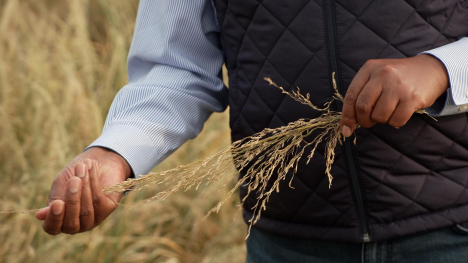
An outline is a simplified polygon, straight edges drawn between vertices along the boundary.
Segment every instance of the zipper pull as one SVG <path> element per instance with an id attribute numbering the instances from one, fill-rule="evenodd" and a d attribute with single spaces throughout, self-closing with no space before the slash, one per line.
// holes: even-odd
<path id="1" fill-rule="evenodd" d="M 363 242 L 365 243 L 369 243 L 371 241 L 370 238 L 369 234 L 367 233 L 366 232 L 363 236 Z"/>

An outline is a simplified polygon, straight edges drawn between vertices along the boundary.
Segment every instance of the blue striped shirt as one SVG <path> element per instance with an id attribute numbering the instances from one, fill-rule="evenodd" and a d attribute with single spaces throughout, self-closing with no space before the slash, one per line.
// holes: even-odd
<path id="1" fill-rule="evenodd" d="M 115 97 L 106 120 L 102 135 L 87 148 L 98 146 L 110 149 L 121 155 L 130 165 L 136 178 L 147 173 L 189 139 L 196 137 L 202 129 L 205 122 L 212 112 L 223 112 L 227 106 L 227 89 L 222 83 L 221 69 L 224 61 L 219 39 L 219 29 L 211 0 L 140 0 L 134 36 L 128 58 L 128 66 L 129 84 L 123 87 Z M 450 76 L 451 87 L 448 91 L 447 101 L 430 110 L 436 116 L 459 113 L 459 105 L 468 103 L 467 93 L 468 83 L 468 38 L 427 52 L 440 59 L 445 65 Z"/>

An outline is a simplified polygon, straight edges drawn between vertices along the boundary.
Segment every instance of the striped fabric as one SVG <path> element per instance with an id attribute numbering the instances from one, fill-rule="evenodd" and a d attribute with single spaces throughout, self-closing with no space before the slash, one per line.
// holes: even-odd
<path id="1" fill-rule="evenodd" d="M 116 96 L 108 114 L 102 135 L 88 147 L 100 146 L 113 150 L 122 156 L 130 165 L 136 178 L 147 173 L 189 139 L 196 137 L 202 129 L 204 123 L 212 112 L 222 112 L 227 106 L 227 89 L 223 84 L 221 76 L 223 57 L 219 41 L 219 32 L 211 0 L 140 0 L 135 30 L 128 60 L 129 84 L 122 88 Z"/>
<path id="2" fill-rule="evenodd" d="M 445 97 L 445 101 L 437 101 L 432 107 L 427 109 L 429 113 L 434 116 L 443 116 L 461 113 L 464 112 L 468 112 L 468 38 L 466 37 L 456 42 L 434 49 L 422 53 L 430 54 L 439 59 L 445 66 L 449 75 L 450 87 L 447 92 L 447 96 Z"/>
<path id="3" fill-rule="evenodd" d="M 224 60 L 219 41 L 219 30 L 211 0 L 141 0 L 138 13 L 133 40 L 128 59 L 129 84 L 122 88 L 116 96 L 111 107 L 101 136 L 87 148 L 99 146 L 113 150 L 122 156 L 130 165 L 136 178 L 146 174 L 185 142 L 197 136 L 202 129 L 204 123 L 212 112 L 221 112 L 227 107 L 227 89 L 223 84 L 221 77 L 221 68 Z M 458 113 L 458 108 L 455 103 L 468 103 L 465 93 L 468 86 L 468 40 L 464 39 L 457 42 L 428 52 L 441 60 L 447 67 L 452 85 L 445 104 L 429 110 L 437 116 Z M 452 100 L 451 92 L 456 96 Z"/>

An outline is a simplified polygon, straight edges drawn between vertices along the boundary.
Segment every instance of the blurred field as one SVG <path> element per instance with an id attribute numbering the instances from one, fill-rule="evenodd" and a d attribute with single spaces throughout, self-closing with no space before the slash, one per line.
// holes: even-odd
<path id="1" fill-rule="evenodd" d="M 138 0 L 98 0 L 94 1 L 78 0 L 69 1 L 57 0 L 0 0 L 0 187 L 0 210 L 40 208 L 45 205 L 52 180 L 58 172 L 100 134 L 108 109 L 117 91 L 126 84 L 126 57 L 130 45 L 138 3 Z M 244 240 L 246 228 L 240 216 L 237 198 L 232 198 L 219 213 L 194 226 L 212 206 L 216 204 L 228 190 L 202 189 L 178 194 L 170 199 L 159 203 L 153 202 L 131 209 L 120 208 L 98 228 L 89 233 L 72 236 L 63 235 L 52 237 L 43 233 L 40 223 L 32 214 L 0 214 L 0 262 L 227 262 L 243 262 L 245 258 Z M 166 169 L 201 159 L 229 144 L 228 115 L 215 113 L 206 124 L 203 132 L 196 140 L 190 141 L 156 169 Z M 158 188 L 124 197 L 123 203 L 128 204 L 152 195 Z"/>

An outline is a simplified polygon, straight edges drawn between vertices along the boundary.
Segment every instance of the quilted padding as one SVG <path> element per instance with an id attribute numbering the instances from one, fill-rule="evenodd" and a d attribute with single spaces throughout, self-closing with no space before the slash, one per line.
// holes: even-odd
<path id="1" fill-rule="evenodd" d="M 402 58 L 416 55 L 423 51 L 449 43 L 468 35 L 468 12 L 466 1 L 454 0 L 441 1 L 431 0 L 373 0 L 338 0 L 334 2 L 336 43 L 328 43 L 323 0 L 215 0 L 223 47 L 230 78 L 229 100 L 230 104 L 230 122 L 233 140 L 238 140 L 269 127 L 278 127 L 301 118 L 315 118 L 319 113 L 294 101 L 266 83 L 262 78 L 269 77 L 285 88 L 300 87 L 302 92 L 310 93 L 313 104 L 322 105 L 332 97 L 330 59 L 328 55 L 330 45 L 336 45 L 341 88 L 345 90 L 359 69 L 367 60 L 375 58 Z M 425 116 L 414 116 L 407 125 L 398 130 L 386 125 L 376 125 L 372 129 L 358 129 L 355 152 L 367 219 L 372 240 L 376 241 L 441 227 L 468 220 L 468 119 L 466 114 L 440 118 L 438 123 Z M 329 190 L 322 147 L 308 166 L 303 159 L 292 184 L 295 189 L 288 188 L 289 179 L 280 186 L 281 191 L 272 196 L 256 227 L 278 234 L 298 237 L 351 242 L 362 242 L 361 231 L 349 175 L 348 166 L 341 147 L 336 148 L 337 156 L 332 172 L 334 176 L 333 186 Z M 255 204 L 255 196 L 250 196 L 245 204 L 244 215 L 246 221 L 252 216 L 250 208 Z M 246 194 L 242 188 L 241 197 Z"/>

